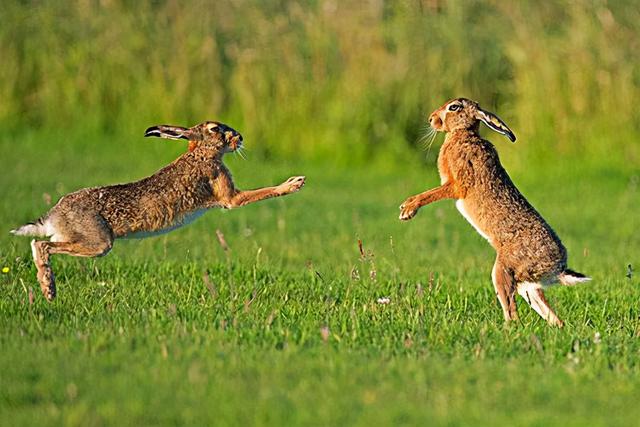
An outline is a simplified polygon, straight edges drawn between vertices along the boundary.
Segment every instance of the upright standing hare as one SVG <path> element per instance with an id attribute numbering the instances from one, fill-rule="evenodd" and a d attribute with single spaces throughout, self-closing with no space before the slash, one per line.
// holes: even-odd
<path id="1" fill-rule="evenodd" d="M 565 248 L 554 231 L 518 190 L 502 166 L 494 146 L 479 136 L 479 122 L 483 122 L 490 128 L 506 136 L 514 143 L 515 137 L 511 130 L 495 115 L 481 109 L 476 102 L 461 97 L 448 102 L 431 114 L 429 121 L 432 129 L 447 133 L 438 158 L 438 168 L 441 180 L 441 186 L 409 198 L 401 206 L 400 220 L 408 220 L 414 217 L 420 207 L 442 199 L 456 199 L 456 207 L 467 220 L 496 249 L 497 257 L 492 272 L 492 280 L 506 320 L 517 319 L 515 295 L 516 291 L 527 301 L 533 309 L 551 325 L 562 327 L 563 323 L 547 303 L 542 288 L 558 283 L 571 286 L 591 279 L 567 268 L 567 254 Z"/>
<path id="2" fill-rule="evenodd" d="M 189 141 L 189 151 L 153 175 L 133 183 L 83 189 L 62 197 L 49 212 L 37 220 L 12 231 L 14 235 L 48 236 L 50 241 L 31 241 L 33 258 L 37 269 L 37 277 L 45 297 L 51 301 L 56 295 L 54 275 L 50 265 L 50 254 L 64 254 L 87 257 L 104 256 L 111 250 L 114 239 L 126 237 L 144 237 L 167 232 L 193 221 L 208 209 L 216 207 L 228 209 L 273 197 L 281 196 L 298 191 L 304 184 L 305 176 L 292 177 L 278 186 L 246 191 L 236 189 L 229 171 L 222 162 L 223 155 L 242 147 L 242 136 L 235 130 L 221 123 L 209 121 L 189 128 L 161 125 L 148 128 L 144 135 L 173 139 L 184 139 Z"/>

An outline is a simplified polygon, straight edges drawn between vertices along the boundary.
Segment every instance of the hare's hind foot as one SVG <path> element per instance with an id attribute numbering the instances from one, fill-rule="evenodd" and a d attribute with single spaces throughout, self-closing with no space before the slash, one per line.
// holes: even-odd
<path id="1" fill-rule="evenodd" d="M 52 301 L 56 295 L 55 277 L 50 264 L 50 254 L 66 254 L 74 256 L 89 257 L 95 257 L 105 255 L 111 248 L 112 240 L 92 243 L 88 242 L 77 243 L 67 242 L 62 242 L 40 241 L 33 240 L 31 243 L 33 257 L 37 270 L 37 278 L 44 296 L 48 301 Z"/>
<path id="2" fill-rule="evenodd" d="M 504 317 L 506 321 L 518 320 L 516 301 L 515 297 L 517 286 L 512 271 L 505 267 L 502 263 L 499 258 L 497 258 L 492 271 L 492 279 L 497 298 L 502 308 Z"/>
<path id="3" fill-rule="evenodd" d="M 517 291 L 537 313 L 551 325 L 556 326 L 560 328 L 564 326 L 564 322 L 560 319 L 549 305 L 545 297 L 542 287 L 539 283 L 523 282 L 518 284 Z"/>
<path id="4" fill-rule="evenodd" d="M 37 278 L 44 296 L 48 301 L 52 301 L 56 297 L 55 277 L 50 265 L 49 252 L 46 247 L 47 241 L 36 241 L 35 239 L 31 241 L 32 254 L 37 271 Z"/>

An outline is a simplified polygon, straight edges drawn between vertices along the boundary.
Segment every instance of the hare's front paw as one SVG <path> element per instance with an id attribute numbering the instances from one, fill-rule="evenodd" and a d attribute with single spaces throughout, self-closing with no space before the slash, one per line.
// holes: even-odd
<path id="1" fill-rule="evenodd" d="M 404 221 L 409 220 L 414 217 L 417 213 L 419 208 L 420 207 L 415 198 L 409 197 L 400 207 L 401 213 L 399 219 Z"/>
<path id="2" fill-rule="evenodd" d="M 292 177 L 283 183 L 279 185 L 279 189 L 282 194 L 289 194 L 300 190 L 305 183 L 305 176 L 295 176 L 297 177 Z"/>

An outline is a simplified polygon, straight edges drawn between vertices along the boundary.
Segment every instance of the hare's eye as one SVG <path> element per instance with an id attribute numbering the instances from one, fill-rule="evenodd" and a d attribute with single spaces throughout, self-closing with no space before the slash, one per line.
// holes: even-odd
<path id="1" fill-rule="evenodd" d="M 453 104 L 448 107 L 449 112 L 450 111 L 458 111 L 461 107 L 461 105 L 457 104 Z"/>

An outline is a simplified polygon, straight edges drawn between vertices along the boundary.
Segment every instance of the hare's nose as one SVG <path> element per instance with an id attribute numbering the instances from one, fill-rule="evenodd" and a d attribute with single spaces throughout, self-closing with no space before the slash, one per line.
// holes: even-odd
<path id="1" fill-rule="evenodd" d="M 434 113 L 429 118 L 429 123 L 431 127 L 435 129 L 439 129 L 442 125 L 442 120 L 439 115 Z"/>

